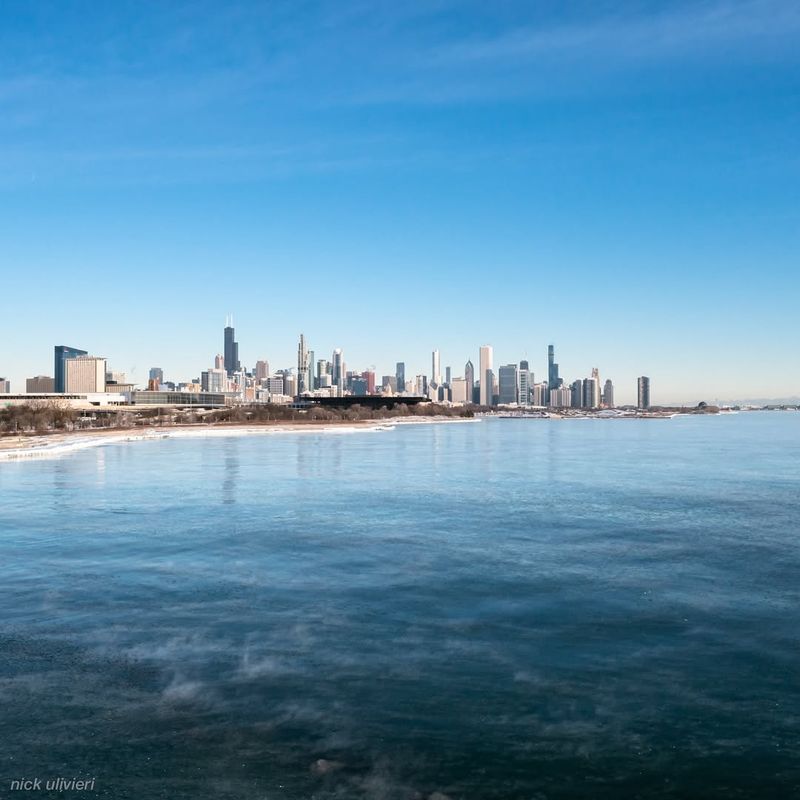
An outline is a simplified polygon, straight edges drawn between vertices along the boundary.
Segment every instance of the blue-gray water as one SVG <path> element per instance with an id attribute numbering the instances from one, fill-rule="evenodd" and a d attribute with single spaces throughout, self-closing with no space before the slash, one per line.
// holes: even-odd
<path id="1" fill-rule="evenodd" d="M 394 431 L 158 441 L 106 446 L 53 460 L 0 464 L 0 796 L 20 777 L 96 777 L 95 792 L 60 795 L 76 797 L 262 800 L 272 798 L 411 800 L 439 791 L 452 798 L 793 797 L 800 782 L 800 412 L 639 421 L 494 420 L 475 423 L 397 427 Z M 319 758 L 338 763 L 321 776 L 310 767 Z"/>

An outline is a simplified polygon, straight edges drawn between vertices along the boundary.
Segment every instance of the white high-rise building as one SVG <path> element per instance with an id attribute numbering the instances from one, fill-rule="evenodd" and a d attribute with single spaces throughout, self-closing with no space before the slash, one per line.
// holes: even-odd
<path id="1" fill-rule="evenodd" d="M 442 381 L 440 361 L 440 353 L 438 349 L 432 351 L 432 364 L 431 381 L 438 386 L 441 385 Z"/>
<path id="2" fill-rule="evenodd" d="M 530 389 L 532 380 L 532 375 L 529 369 L 529 364 L 527 360 L 522 360 L 519 364 L 519 404 L 525 406 L 530 405 L 531 397 Z"/>
<path id="3" fill-rule="evenodd" d="M 66 359 L 64 363 L 65 367 L 65 393 L 90 393 L 105 392 L 106 382 L 106 359 L 86 355 Z"/>
<path id="4" fill-rule="evenodd" d="M 479 348 L 479 382 L 480 390 L 479 401 L 481 406 L 488 406 L 492 405 L 493 399 L 493 391 L 494 377 L 492 372 L 493 364 L 493 348 L 489 345 L 484 345 Z"/>

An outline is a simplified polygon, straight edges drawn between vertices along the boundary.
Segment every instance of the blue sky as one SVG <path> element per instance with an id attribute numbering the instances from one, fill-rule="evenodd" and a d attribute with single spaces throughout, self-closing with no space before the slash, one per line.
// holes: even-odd
<path id="1" fill-rule="evenodd" d="M 800 395 L 798 309 L 800 298 L 800 5 L 792 2 L 474 2 L 99 3 L 5 1 L 0 8 L 0 371 L 20 390 L 27 375 L 52 373 L 53 344 L 84 347 L 141 381 L 155 364 L 176 381 L 197 376 L 221 349 L 224 317 L 234 312 L 243 362 L 267 357 L 273 368 L 292 365 L 301 330 L 319 358 L 342 346 L 348 367 L 391 372 L 404 359 L 409 373 L 428 372 L 434 346 L 458 376 L 483 342 L 494 345 L 496 365 L 528 357 L 538 379 L 545 377 L 546 345 L 554 341 L 565 378 L 586 377 L 594 366 L 616 382 L 619 400 L 633 400 L 637 374 L 651 375 L 655 401 Z"/>

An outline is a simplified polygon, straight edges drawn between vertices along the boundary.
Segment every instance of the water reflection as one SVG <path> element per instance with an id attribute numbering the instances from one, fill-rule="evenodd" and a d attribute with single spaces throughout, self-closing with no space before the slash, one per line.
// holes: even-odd
<path id="1" fill-rule="evenodd" d="M 240 441 L 238 437 L 226 437 L 223 441 L 223 451 L 224 455 L 223 468 L 222 493 L 222 504 L 231 505 L 237 503 L 237 491 L 241 468 L 239 447 L 240 449 Z"/>
<path id="2" fill-rule="evenodd" d="M 106 483 L 106 456 L 105 449 L 101 447 L 97 449 L 97 455 L 95 464 L 96 486 L 105 487 Z"/>

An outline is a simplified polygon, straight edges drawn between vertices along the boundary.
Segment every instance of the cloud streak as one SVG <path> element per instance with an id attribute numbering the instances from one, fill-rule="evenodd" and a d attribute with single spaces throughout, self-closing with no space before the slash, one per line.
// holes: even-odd
<path id="1" fill-rule="evenodd" d="M 431 63 L 461 65 L 494 62 L 527 61 L 545 57 L 574 57 L 611 56 L 615 59 L 668 57 L 693 52 L 705 52 L 710 47 L 748 45 L 754 48 L 762 48 L 764 44 L 778 40 L 790 42 L 800 29 L 800 6 L 790 3 L 777 3 L 770 0 L 753 0 L 743 3 L 706 3 L 644 17 L 635 17 L 620 14 L 586 23 L 582 22 L 547 26 L 521 26 L 490 37 L 477 37 L 451 43 L 438 48 L 431 54 Z"/>

